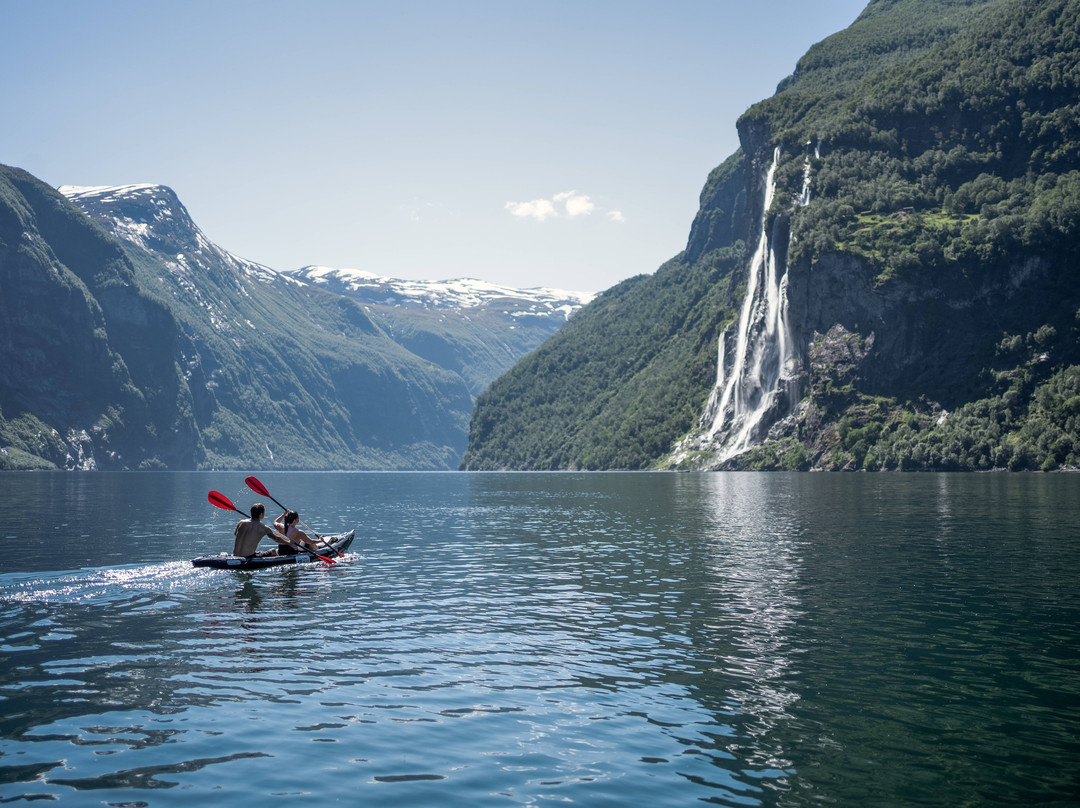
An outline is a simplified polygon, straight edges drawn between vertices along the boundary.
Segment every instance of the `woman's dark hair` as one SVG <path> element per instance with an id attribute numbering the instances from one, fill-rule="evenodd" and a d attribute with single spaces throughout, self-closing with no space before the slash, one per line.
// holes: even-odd
<path id="1" fill-rule="evenodd" d="M 251 506 L 250 512 L 252 520 L 260 519 L 264 515 L 265 511 L 264 505 L 260 503 L 256 503 Z"/>
<path id="2" fill-rule="evenodd" d="M 299 513 L 293 510 L 286 510 L 286 511 L 283 517 L 283 522 L 287 530 L 293 522 L 299 522 Z"/>

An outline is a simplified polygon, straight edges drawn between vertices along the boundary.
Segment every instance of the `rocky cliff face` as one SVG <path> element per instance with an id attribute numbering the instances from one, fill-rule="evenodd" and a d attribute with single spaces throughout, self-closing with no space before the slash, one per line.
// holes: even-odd
<path id="1" fill-rule="evenodd" d="M 1004 333 L 1033 326 L 1017 304 L 1026 296 L 1034 299 L 1049 279 L 1051 267 L 1043 257 L 1023 257 L 974 281 L 921 286 L 898 280 L 877 283 L 875 270 L 861 259 L 848 255 L 832 254 L 793 268 L 789 293 L 790 318 L 804 358 L 808 358 L 816 342 L 837 327 L 870 341 L 873 347 L 862 356 L 854 372 L 866 394 L 916 398 L 920 395 L 932 397 L 952 408 L 964 392 L 955 388 L 958 373 L 964 373 L 977 352 L 985 362 Z"/>
<path id="2" fill-rule="evenodd" d="M 760 220 L 767 257 L 751 257 L 743 317 L 764 315 L 765 309 L 775 305 L 778 334 L 762 323 L 748 325 L 742 342 L 734 332 L 738 321 L 720 332 L 717 382 L 697 426 L 673 450 L 669 462 L 679 467 L 722 468 L 771 467 L 769 450 L 747 452 L 753 447 L 795 442 L 807 449 L 801 463 L 828 468 L 859 467 L 846 453 L 835 454 L 837 408 L 877 396 L 895 402 L 917 402 L 929 420 L 940 426 L 952 410 L 970 401 L 999 357 L 1001 339 L 1011 334 L 1032 334 L 1048 322 L 1065 323 L 1055 352 L 1038 354 L 1037 362 L 1064 361 L 1076 356 L 1074 313 L 1079 300 L 1067 256 L 1020 250 L 1002 253 L 976 267 L 957 261 L 931 272 L 924 267 L 899 277 L 879 262 L 850 251 L 803 252 L 791 262 L 791 222 L 809 196 L 773 201 L 769 187 L 768 149 L 779 155 L 764 127 L 748 127 L 742 131 L 741 169 L 729 170 L 728 177 L 744 179 L 741 190 L 733 180 L 707 200 L 691 234 L 686 255 L 703 255 L 722 247 L 700 226 L 718 219 L 743 222 L 742 235 L 752 243 L 753 231 L 745 223 Z M 724 384 L 744 392 L 756 422 L 736 437 L 735 409 L 729 402 L 727 424 L 718 416 Z M 774 284 L 778 301 L 754 298 L 755 285 Z M 754 378 L 732 379 L 742 365 L 759 364 Z M 910 213 L 905 210 L 887 218 L 901 224 Z M 807 189 L 811 188 L 810 164 L 807 160 Z"/>
<path id="3" fill-rule="evenodd" d="M 1080 314 L 1075 281 L 1077 192 L 1077 161 L 1066 157 L 1075 138 L 1051 122 L 1076 106 L 1061 93 L 1061 81 L 1076 87 L 1077 78 L 1048 80 L 1041 67 L 1076 52 L 1076 38 L 1068 33 L 1080 14 L 1077 4 L 1062 0 L 1035 8 L 1021 2 L 951 4 L 934 9 L 937 16 L 915 17 L 921 4 L 913 1 L 871 5 L 852 28 L 812 49 L 775 97 L 749 111 L 738 123 L 742 150 L 711 177 L 685 255 L 693 261 L 721 247 L 730 234 L 710 225 L 718 218 L 743 223 L 733 233 L 754 248 L 753 222 L 759 221 L 763 248 L 749 262 L 742 313 L 736 323 L 721 326 L 716 384 L 697 427 L 677 446 L 669 461 L 684 467 L 775 467 L 786 450 L 799 445 L 798 466 L 858 468 L 893 451 L 886 436 L 906 411 L 928 446 L 950 439 L 953 409 L 982 407 L 1019 419 L 1015 405 L 1030 395 L 1051 402 L 1046 384 L 1070 390 Z M 1042 448 L 1009 454 L 1025 437 L 1004 438 L 977 457 L 928 449 L 912 467 L 989 467 L 1001 456 L 1014 468 L 1039 458 L 1080 458 L 1080 436 L 1071 434 L 1066 412 L 1034 417 Z M 849 452 L 838 433 L 837 424 L 870 429 L 882 452 Z M 843 66 L 842 53 L 876 49 L 890 59 L 858 57 L 869 69 L 861 78 Z M 1022 127 L 1007 102 L 1034 112 Z M 922 32 L 898 33 L 905 19 Z M 821 93 L 831 82 L 835 95 Z M 736 193 L 742 175 L 744 198 Z"/>

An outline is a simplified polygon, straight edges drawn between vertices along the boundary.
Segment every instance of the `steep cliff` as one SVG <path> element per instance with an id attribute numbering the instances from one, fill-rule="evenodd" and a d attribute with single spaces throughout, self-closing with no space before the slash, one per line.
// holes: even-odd
<path id="1" fill-rule="evenodd" d="M 51 189 L 23 171 L 0 167 L 0 294 L 6 302 L 0 330 L 0 468 L 68 468 L 192 466 L 201 450 L 189 391 L 173 358 L 184 340 L 166 307 L 136 285 L 134 268 L 119 245 Z"/>
<path id="2" fill-rule="evenodd" d="M 795 116 L 791 109 L 827 83 L 815 73 L 835 74 L 837 60 L 822 58 L 822 51 L 844 53 L 852 48 L 829 40 L 811 51 L 785 89 L 740 120 L 744 151 L 760 156 L 772 147 L 772 207 L 763 219 L 776 287 L 777 334 L 758 329 L 733 354 L 717 379 L 761 394 L 747 405 L 759 419 L 749 434 L 733 435 L 707 420 L 675 454 L 675 462 L 687 462 L 689 448 L 706 450 L 697 461 L 713 467 L 928 468 L 1053 467 L 1080 463 L 1080 442 L 1068 408 L 1077 360 L 1077 235 L 1080 180 L 1076 118 L 1080 80 L 1077 3 L 991 2 L 957 7 L 957 29 L 936 24 L 941 45 L 914 48 L 914 58 L 851 85 L 841 108 L 824 99 Z M 873 30 L 896 31 L 881 22 L 904 5 L 873 4 L 844 37 L 874 43 Z M 736 382 L 742 356 L 781 353 L 774 367 L 746 373 Z M 975 439 L 967 411 L 993 412 L 993 435 Z M 905 40 L 927 41 L 909 31 Z"/>
<path id="3" fill-rule="evenodd" d="M 878 0 L 852 26 L 812 48 L 774 96 L 751 109 L 737 122 L 742 149 L 710 175 L 685 251 L 648 278 L 636 279 L 620 288 L 617 322 L 607 293 L 577 315 L 564 332 L 498 382 L 477 402 L 466 460 L 467 467 L 896 468 L 1049 468 L 1080 463 L 1077 264 L 1080 229 L 1080 3 L 1071 2 Z M 607 341 L 602 353 L 585 340 Z"/>

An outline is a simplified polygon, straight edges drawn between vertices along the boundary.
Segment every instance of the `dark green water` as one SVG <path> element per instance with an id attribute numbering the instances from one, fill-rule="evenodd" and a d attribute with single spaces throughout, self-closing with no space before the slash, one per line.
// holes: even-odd
<path id="1" fill-rule="evenodd" d="M 340 564 L 247 573 L 192 569 L 185 559 L 229 548 L 234 518 L 205 502 L 208 489 L 221 490 L 243 509 L 255 499 L 238 474 L 0 475 L 0 801 L 57 800 L 75 806 L 260 805 L 289 796 L 355 805 L 618 805 L 909 806 L 1080 804 L 1080 475 L 265 474 L 262 481 L 318 531 L 357 528 L 356 554 Z"/>

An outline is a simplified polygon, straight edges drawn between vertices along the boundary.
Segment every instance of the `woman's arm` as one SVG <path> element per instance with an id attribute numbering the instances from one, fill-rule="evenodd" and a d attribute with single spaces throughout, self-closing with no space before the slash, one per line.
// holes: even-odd
<path id="1" fill-rule="evenodd" d="M 290 538 L 296 543 L 312 549 L 317 549 L 317 545 L 315 541 L 308 536 L 302 529 L 295 528 Z"/>

